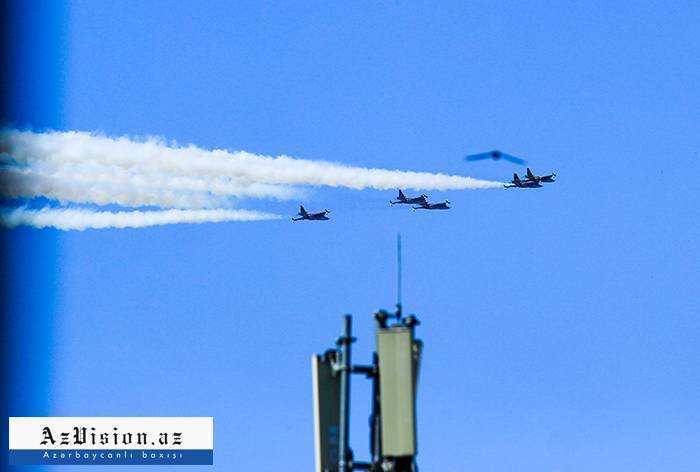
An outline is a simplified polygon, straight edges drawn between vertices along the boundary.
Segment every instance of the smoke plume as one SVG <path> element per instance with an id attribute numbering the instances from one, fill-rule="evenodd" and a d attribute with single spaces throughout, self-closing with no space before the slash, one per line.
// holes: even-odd
<path id="1" fill-rule="evenodd" d="M 37 132 L 5 128 L 0 131 L 0 195 L 6 198 L 30 200 L 42 197 L 59 203 L 63 209 L 48 208 L 43 212 L 24 209 L 3 213 L 3 223 L 7 224 L 11 215 L 23 224 L 37 225 L 36 221 L 52 221 L 47 226 L 77 229 L 75 221 L 90 221 L 85 227 L 124 227 L 122 222 L 163 221 L 167 223 L 147 223 L 143 225 L 185 222 L 185 218 L 222 218 L 208 221 L 233 221 L 232 213 L 217 213 L 213 210 L 230 211 L 242 199 L 301 200 L 311 187 L 343 187 L 357 190 L 406 188 L 420 190 L 452 190 L 498 188 L 502 183 L 454 175 L 350 166 L 334 162 L 299 159 L 286 156 L 269 157 L 241 151 L 207 150 L 192 145 L 182 146 L 158 138 L 134 139 L 126 137 L 114 138 L 87 132 Z M 81 210 L 74 213 L 75 205 L 116 205 L 132 210 L 115 213 Z M 161 210 L 134 212 L 138 207 L 156 207 Z M 163 213 L 161 221 L 156 214 L 167 210 L 184 210 L 179 212 Z M 60 224 L 61 218 L 70 224 Z"/>
<path id="2" fill-rule="evenodd" d="M 64 209 L 46 208 L 34 210 L 21 207 L 2 211 L 0 221 L 4 227 L 28 226 L 39 228 L 51 227 L 62 230 L 75 230 L 117 228 L 141 228 L 151 226 L 181 223 L 193 223 L 272 220 L 282 218 L 278 215 L 246 210 L 229 210 L 219 209 L 185 210 L 171 209 L 152 211 L 143 211 L 137 210 L 113 212 L 103 211 L 94 211 L 87 209 Z"/>

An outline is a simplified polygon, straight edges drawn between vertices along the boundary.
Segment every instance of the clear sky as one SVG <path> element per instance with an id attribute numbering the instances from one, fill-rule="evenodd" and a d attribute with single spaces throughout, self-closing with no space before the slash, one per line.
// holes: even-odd
<path id="1" fill-rule="evenodd" d="M 527 159 L 536 173 L 558 172 L 558 182 L 538 190 L 485 190 L 430 192 L 431 198 L 451 200 L 452 211 L 422 213 L 387 205 L 394 192 L 313 189 L 307 208 L 332 210 L 332 221 L 299 225 L 286 221 L 167 226 L 143 229 L 72 232 L 20 229 L 29 239 L 37 230 L 57 235 L 56 310 L 50 414 L 70 416 L 215 416 L 215 470 L 312 470 L 313 449 L 310 355 L 328 348 L 340 333 L 342 313 L 355 315 L 356 362 L 368 363 L 373 348 L 372 313 L 395 303 L 395 236 L 400 230 L 404 243 L 404 306 L 423 321 L 417 333 L 426 342 L 418 396 L 419 464 L 422 470 L 539 471 L 697 470 L 700 465 L 699 279 L 700 70 L 697 2 L 408 2 L 402 3 L 77 1 L 67 7 L 62 128 L 134 136 L 157 135 L 206 148 L 225 148 L 383 168 L 444 172 L 502 181 L 525 169 L 506 162 L 464 162 L 463 155 L 498 148 Z M 369 383 L 357 377 L 353 390 L 352 445 L 359 460 L 368 457 Z M 245 207 L 294 215 L 298 202 L 255 202 Z"/>

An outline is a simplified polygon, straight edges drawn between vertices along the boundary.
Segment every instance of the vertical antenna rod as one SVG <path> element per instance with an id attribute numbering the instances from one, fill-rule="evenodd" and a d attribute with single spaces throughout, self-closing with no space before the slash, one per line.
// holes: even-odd
<path id="1" fill-rule="evenodd" d="M 397 305 L 397 318 L 401 319 L 402 301 L 402 259 L 401 234 L 397 232 L 397 298 L 398 296 Z"/>

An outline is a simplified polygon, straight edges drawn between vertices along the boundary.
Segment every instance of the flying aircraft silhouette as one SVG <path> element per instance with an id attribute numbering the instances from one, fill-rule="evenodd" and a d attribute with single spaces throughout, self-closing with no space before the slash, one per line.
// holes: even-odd
<path id="1" fill-rule="evenodd" d="M 525 177 L 523 179 L 519 178 L 517 174 L 513 173 L 513 179 L 510 185 L 504 185 L 504 188 L 518 187 L 519 188 L 539 188 L 542 186 L 541 183 L 553 183 L 555 180 L 556 174 L 554 173 L 544 176 L 538 176 L 533 174 L 529 168 L 527 168 L 527 172 Z"/>
<path id="2" fill-rule="evenodd" d="M 555 181 L 556 173 L 554 173 L 544 176 L 539 176 L 535 175 L 531 172 L 530 168 L 527 168 L 526 176 L 527 180 L 532 180 L 540 182 L 551 183 Z"/>
<path id="3" fill-rule="evenodd" d="M 303 206 L 300 206 L 300 210 L 298 214 L 299 218 L 292 218 L 292 221 L 308 220 L 312 221 L 316 221 L 329 220 L 328 214 L 331 212 L 327 209 L 321 212 L 315 213 L 309 213 L 305 210 Z"/>
<path id="4" fill-rule="evenodd" d="M 431 210 L 449 210 L 450 208 L 448 199 L 444 202 L 438 203 L 430 203 L 426 200 L 425 202 L 419 204 L 419 206 L 414 206 L 413 209 L 416 210 L 420 209 Z"/>
<path id="5" fill-rule="evenodd" d="M 518 175 L 514 172 L 513 179 L 510 185 L 504 185 L 504 188 L 510 188 L 514 187 L 521 188 L 538 188 L 542 186 L 538 181 L 530 180 L 524 179 L 526 180 L 521 180 Z"/>
<path id="6" fill-rule="evenodd" d="M 398 194 L 397 200 L 389 202 L 392 204 L 421 204 L 427 202 L 427 195 L 423 194 L 418 197 L 406 197 L 400 188 Z"/>

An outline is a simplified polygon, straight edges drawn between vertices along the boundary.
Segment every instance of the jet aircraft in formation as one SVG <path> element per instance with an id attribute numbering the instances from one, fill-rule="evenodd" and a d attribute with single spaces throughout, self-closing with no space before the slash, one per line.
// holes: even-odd
<path id="1" fill-rule="evenodd" d="M 423 194 L 417 197 L 406 197 L 402 190 L 399 188 L 397 200 L 389 202 L 392 204 L 405 204 L 418 205 L 412 207 L 415 211 L 416 209 L 439 210 L 443 210 L 450 209 L 449 204 L 449 200 L 442 203 L 429 203 L 427 195 Z"/>
<path id="2" fill-rule="evenodd" d="M 421 209 L 432 210 L 446 210 L 450 209 L 449 202 L 447 199 L 445 202 L 435 203 L 430 203 L 426 201 L 417 206 L 411 207 L 415 210 Z"/>
<path id="3" fill-rule="evenodd" d="M 555 173 L 543 176 L 538 176 L 533 174 L 528 167 L 526 174 L 522 179 L 515 172 L 513 175 L 513 179 L 509 185 L 504 185 L 504 188 L 510 188 L 514 187 L 523 188 L 538 188 L 542 186 L 541 183 L 554 183 L 556 175 Z"/>
<path id="4" fill-rule="evenodd" d="M 527 179 L 541 182 L 550 183 L 555 181 L 556 173 L 554 173 L 544 176 L 537 176 L 533 174 L 529 168 L 527 168 L 526 177 Z"/>
<path id="5" fill-rule="evenodd" d="M 427 202 L 427 195 L 423 194 L 418 197 L 414 197 L 410 198 L 405 196 L 401 189 L 398 189 L 398 195 L 397 200 L 389 202 L 393 205 L 396 204 L 417 204 L 421 205 Z"/>
<path id="6" fill-rule="evenodd" d="M 321 212 L 315 213 L 309 213 L 305 210 L 303 206 L 300 206 L 300 210 L 296 218 L 293 216 L 292 221 L 308 220 L 315 221 L 329 220 L 328 214 L 331 212 L 327 209 Z"/>
<path id="7" fill-rule="evenodd" d="M 449 201 L 437 203 L 430 203 L 425 194 L 415 197 L 407 197 L 400 188 L 397 200 L 393 201 L 390 201 L 390 204 L 410 204 L 414 210 L 422 209 L 429 210 L 450 210 Z M 302 220 L 317 221 L 329 220 L 330 219 L 327 215 L 331 212 L 328 209 L 322 212 L 314 213 L 308 213 L 303 206 L 300 206 L 300 210 L 296 217 L 292 217 L 292 221 L 298 221 Z"/>
<path id="8" fill-rule="evenodd" d="M 389 202 L 393 205 L 398 204 L 406 204 L 411 205 L 414 210 L 424 209 L 425 210 L 450 210 L 449 200 L 437 203 L 429 203 L 427 195 L 423 194 L 416 197 L 407 197 L 399 188 L 397 199 Z M 513 179 L 510 184 L 504 185 L 504 188 L 537 188 L 542 187 L 541 183 L 551 183 L 555 182 L 556 173 L 552 173 L 548 175 L 540 176 L 533 174 L 529 167 L 522 178 L 515 173 L 513 175 Z M 328 210 L 316 213 L 309 213 L 301 206 L 297 217 L 292 217 L 292 221 L 308 220 L 313 221 L 320 221 L 329 220 L 328 214 L 331 212 Z M 496 150 L 483 154 L 468 156 L 468 160 L 475 160 L 487 158 L 499 159 L 502 158 L 516 162 L 525 162 L 519 159 Z"/>

